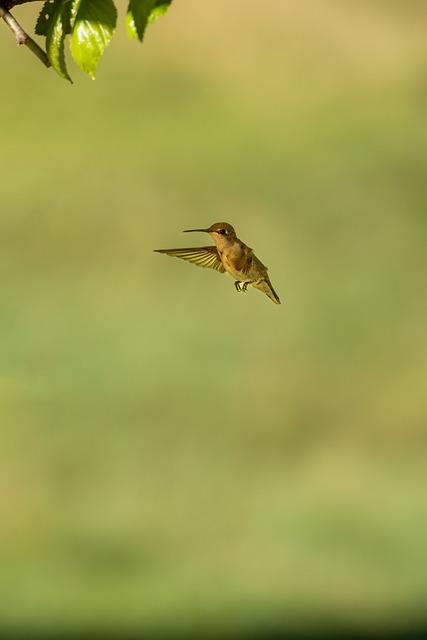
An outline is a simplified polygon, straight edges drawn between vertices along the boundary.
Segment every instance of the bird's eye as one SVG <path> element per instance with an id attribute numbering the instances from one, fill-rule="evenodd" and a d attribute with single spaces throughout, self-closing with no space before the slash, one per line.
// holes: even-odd
<path id="1" fill-rule="evenodd" d="M 223 235 L 226 234 L 226 230 L 225 229 L 221 229 L 217 232 Z"/>

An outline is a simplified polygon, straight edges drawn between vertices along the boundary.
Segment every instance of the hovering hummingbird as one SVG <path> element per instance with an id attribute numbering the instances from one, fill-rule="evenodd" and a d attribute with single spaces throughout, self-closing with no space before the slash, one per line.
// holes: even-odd
<path id="1" fill-rule="evenodd" d="M 198 266 L 211 268 L 221 273 L 227 272 L 236 280 L 235 285 L 236 290 L 246 292 L 249 284 L 263 292 L 276 304 L 280 304 L 280 300 L 272 286 L 267 273 L 268 269 L 254 254 L 250 248 L 237 238 L 234 228 L 229 223 L 219 222 L 206 229 L 192 229 L 183 232 L 207 232 L 215 242 L 215 246 L 198 247 L 177 249 L 163 249 L 154 251 L 186 260 Z"/>

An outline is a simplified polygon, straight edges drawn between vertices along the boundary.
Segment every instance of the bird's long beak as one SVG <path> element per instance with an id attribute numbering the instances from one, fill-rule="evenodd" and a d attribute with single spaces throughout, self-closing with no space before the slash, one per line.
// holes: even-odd
<path id="1" fill-rule="evenodd" d="M 183 232 L 187 233 L 188 232 L 207 232 L 210 230 L 206 229 L 194 229 L 190 230 L 184 230 Z"/>

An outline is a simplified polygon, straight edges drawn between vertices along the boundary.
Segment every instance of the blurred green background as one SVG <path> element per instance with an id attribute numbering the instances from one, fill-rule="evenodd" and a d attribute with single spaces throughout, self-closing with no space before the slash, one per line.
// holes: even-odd
<path id="1" fill-rule="evenodd" d="M 266 0 L 263 7 L 243 0 L 175 1 L 167 15 L 149 29 L 143 46 L 125 39 L 123 24 L 125 3 L 120 4 L 120 31 L 103 57 L 94 83 L 70 63 L 73 87 L 45 68 L 24 48 L 17 49 L 8 27 L 0 23 L 0 54 L 2 58 L 0 232 L 0 478 L 0 626 L 47 630 L 57 627 L 222 632 L 274 626 L 305 631 L 343 625 L 348 629 L 377 631 L 423 624 L 427 594 L 427 312 L 426 289 L 427 263 L 427 6 L 417 1 Z M 231 278 L 153 253 L 153 249 L 205 244 L 208 237 L 182 235 L 181 231 L 226 220 L 269 267 L 272 283 L 283 301 L 280 307 L 254 289 L 237 296 Z M 31 30 L 39 6 L 15 9 L 15 17 Z"/>

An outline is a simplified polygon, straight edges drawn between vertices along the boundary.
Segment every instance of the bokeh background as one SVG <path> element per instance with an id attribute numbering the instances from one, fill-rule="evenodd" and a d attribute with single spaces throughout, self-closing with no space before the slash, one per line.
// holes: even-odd
<path id="1" fill-rule="evenodd" d="M 309 633 L 333 628 L 375 633 L 414 628 L 426 622 L 427 574 L 427 277 L 427 3 L 361 0 L 268 0 L 264 2 L 176 0 L 167 15 L 149 29 L 143 46 L 126 40 L 123 25 L 125 2 L 120 4 L 119 30 L 91 82 L 69 61 L 73 87 L 42 66 L 25 48 L 17 49 L 5 23 L 0 24 L 1 87 L 0 288 L 0 627 L 34 630 L 71 629 L 220 634 L 273 628 Z M 231 223 L 267 266 L 283 305 L 277 306 L 255 289 L 237 296 L 231 278 L 157 254 L 152 250 L 209 242 L 208 236 L 182 236 L 182 229 L 205 227 L 221 219 Z M 31 30 L 38 7 L 17 7 L 15 17 Z"/>

